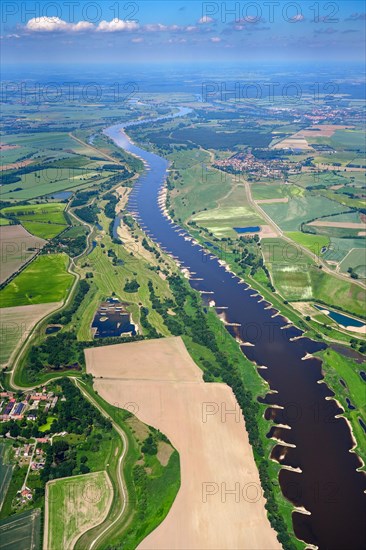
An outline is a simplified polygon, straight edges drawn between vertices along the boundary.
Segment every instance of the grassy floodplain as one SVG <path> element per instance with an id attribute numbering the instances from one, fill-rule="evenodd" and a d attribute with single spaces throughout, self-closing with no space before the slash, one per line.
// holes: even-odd
<path id="1" fill-rule="evenodd" d="M 366 425 L 365 383 L 361 377 L 360 372 L 364 370 L 363 365 L 350 358 L 344 357 L 329 348 L 318 354 L 323 361 L 322 369 L 324 373 L 326 382 L 335 392 L 344 410 L 343 416 L 348 419 L 352 427 L 353 432 L 358 442 L 356 450 L 361 457 L 364 463 L 363 470 L 366 466 L 366 443 L 363 430 L 359 422 L 360 417 Z M 350 409 L 347 399 L 349 400 L 354 409 Z"/>
<path id="2" fill-rule="evenodd" d="M 42 304 L 52 302 L 60 302 L 64 300 L 71 286 L 74 276 L 67 271 L 69 262 L 68 257 L 64 254 L 56 254 L 54 255 L 42 255 L 37 258 L 22 272 L 5 287 L 0 292 L 1 307 L 9 307 L 36 304 Z"/>

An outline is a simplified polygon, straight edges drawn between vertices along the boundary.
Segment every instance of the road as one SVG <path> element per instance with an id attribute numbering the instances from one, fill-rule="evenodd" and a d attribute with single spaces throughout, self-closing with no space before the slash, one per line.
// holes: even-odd
<path id="1" fill-rule="evenodd" d="M 82 383 L 77 379 L 73 379 L 75 384 L 84 396 L 87 399 L 99 410 L 104 417 L 111 421 L 113 427 L 121 438 L 123 445 L 122 453 L 118 461 L 117 470 L 117 479 L 120 491 L 122 505 L 119 513 L 112 523 L 105 527 L 93 541 L 88 550 L 92 550 L 98 542 L 114 525 L 120 521 L 126 509 L 127 503 L 127 491 L 123 474 L 123 465 L 128 448 L 128 440 L 123 430 L 109 415 L 89 393 L 83 388 Z"/>

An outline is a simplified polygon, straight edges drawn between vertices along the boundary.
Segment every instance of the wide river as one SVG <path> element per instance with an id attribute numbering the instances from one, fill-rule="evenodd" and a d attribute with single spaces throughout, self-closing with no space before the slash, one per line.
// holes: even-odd
<path id="1" fill-rule="evenodd" d="M 165 183 L 169 164 L 166 159 L 137 147 L 125 133 L 129 126 L 142 122 L 113 125 L 104 131 L 119 147 L 143 159 L 146 169 L 137 182 L 129 198 L 128 209 L 150 237 L 193 274 L 190 281 L 192 287 L 202 292 L 205 300 L 215 300 L 216 307 L 225 306 L 220 312 L 224 313 L 227 322 L 239 325 L 226 327 L 235 336 L 254 345 L 241 346 L 243 353 L 258 365 L 268 367 L 258 371 L 268 382 L 272 391 L 264 398 L 267 405 L 266 418 L 274 423 L 268 435 L 280 440 L 272 454 L 273 458 L 292 469 L 281 468 L 279 481 L 284 494 L 291 502 L 311 513 L 293 512 L 294 532 L 299 538 L 324 550 L 361 550 L 366 548 L 365 518 L 365 502 L 366 476 L 356 470 L 360 465 L 360 459 L 351 451 L 353 444 L 350 431 L 344 418 L 335 418 L 341 411 L 333 399 L 329 399 L 333 394 L 324 383 L 318 383 L 322 378 L 320 361 L 306 355 L 322 348 L 321 344 L 305 338 L 292 339 L 302 333 L 295 327 L 284 328 L 288 323 L 268 303 L 224 267 L 219 259 L 188 239 L 188 234 L 165 217 L 158 203 L 160 192 Z M 181 108 L 175 117 L 189 114 L 189 109 Z M 278 423 L 290 428 L 276 427 Z"/>

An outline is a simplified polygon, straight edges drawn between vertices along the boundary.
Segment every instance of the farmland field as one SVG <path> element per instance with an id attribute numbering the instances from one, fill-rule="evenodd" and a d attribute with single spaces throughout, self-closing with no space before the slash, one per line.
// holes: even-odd
<path id="1" fill-rule="evenodd" d="M 60 303 L 48 303 L 46 304 L 41 304 L 11 307 L 6 307 L 0 308 L 0 367 L 5 366 L 16 348 L 29 334 L 32 329 L 38 321 L 59 307 Z"/>
<path id="2" fill-rule="evenodd" d="M 0 282 L 2 283 L 8 279 L 12 274 L 18 271 L 20 267 L 27 263 L 36 253 L 40 249 L 46 244 L 46 241 L 39 237 L 33 236 L 20 225 L 0 226 L 1 261 L 1 272 Z"/>
<path id="3" fill-rule="evenodd" d="M 340 265 L 340 272 L 346 273 L 349 268 L 353 268 L 357 275 L 361 278 L 366 278 L 366 248 L 355 248 L 350 251 L 348 255 L 344 258 Z"/>
<path id="4" fill-rule="evenodd" d="M 72 284 L 73 279 L 73 275 L 67 272 L 68 262 L 68 257 L 63 254 L 58 254 L 54 255 L 42 255 L 37 258 L 16 277 L 4 288 L 0 292 L 1 308 L 34 304 L 42 304 L 52 302 L 59 302 L 65 299 L 66 295 Z"/>
<path id="5" fill-rule="evenodd" d="M 281 548 L 266 515 L 263 496 L 254 502 L 214 499 L 202 500 L 202 488 L 207 480 L 207 472 L 211 472 L 212 479 L 224 479 L 232 487 L 238 478 L 244 483 L 260 483 L 258 473 L 250 447 L 242 415 L 237 419 L 231 415 L 223 423 L 220 415 L 212 415 L 206 422 L 202 422 L 202 402 L 223 403 L 227 410 L 233 410 L 237 405 L 232 389 L 222 383 L 205 383 L 202 379 L 202 373 L 187 352 L 181 338 L 174 337 L 163 339 L 86 349 L 87 370 L 96 376 L 94 385 L 99 394 L 110 403 L 127 403 L 132 390 L 139 409 L 135 414 L 143 422 L 159 430 L 167 436 L 179 453 L 181 469 L 181 486 L 170 510 L 164 520 L 139 545 L 140 549 L 163 548 L 241 548 L 244 539 L 247 548 Z M 202 525 L 210 525 L 208 529 L 202 529 Z M 123 371 L 118 369 L 123 363 Z"/>
<path id="6" fill-rule="evenodd" d="M 113 494 L 112 485 L 106 472 L 92 473 L 65 479 L 60 479 L 49 482 L 47 486 L 47 492 L 48 498 L 46 498 L 47 507 L 45 519 L 45 533 L 44 550 L 51 550 L 72 550 L 76 541 L 82 533 L 103 522 L 108 513 Z"/>
<path id="7" fill-rule="evenodd" d="M 364 305 L 366 301 L 366 290 L 350 281 L 342 280 L 317 268 L 312 260 L 294 245 L 290 245 L 281 239 L 268 239 L 263 246 L 263 252 L 269 269 L 272 274 L 275 287 L 285 299 L 296 301 L 318 300 L 333 307 L 337 304 L 342 304 L 342 309 L 360 317 L 365 317 Z"/>
<path id="8" fill-rule="evenodd" d="M 254 200 L 260 200 L 281 198 L 285 198 L 295 196 L 301 196 L 304 194 L 304 190 L 295 185 L 282 184 L 276 183 L 272 184 L 264 183 L 255 183 L 251 185 L 252 195 Z"/>
<path id="9" fill-rule="evenodd" d="M 283 231 L 298 231 L 301 227 L 301 223 L 309 221 L 322 216 L 344 211 L 346 208 L 333 201 L 319 196 L 308 195 L 303 197 L 295 197 L 290 199 L 288 203 L 263 204 L 262 208 Z"/>
<path id="10" fill-rule="evenodd" d="M 330 247 L 324 255 L 324 259 L 338 262 L 342 262 L 343 260 L 353 248 L 360 250 L 360 259 L 362 256 L 362 251 L 365 256 L 365 238 L 343 238 L 331 237 Z"/>
<path id="11" fill-rule="evenodd" d="M 205 227 L 219 237 L 228 236 L 236 236 L 236 232 L 232 228 L 237 227 L 254 226 L 263 223 L 263 219 L 248 206 L 222 207 L 202 212 L 192 217 L 192 220 L 196 222 L 199 226 Z"/>
<path id="12" fill-rule="evenodd" d="M 46 204 L 41 204 L 7 207 L 2 210 L 2 214 L 10 218 L 14 218 L 24 226 L 32 234 L 45 239 L 49 239 L 54 237 L 66 228 L 68 224 L 64 214 L 65 204 L 59 203 L 48 203 Z"/>
<path id="13" fill-rule="evenodd" d="M 314 235 L 300 232 L 299 230 L 295 232 L 287 232 L 286 235 L 288 237 L 296 243 L 301 245 L 308 249 L 312 252 L 320 257 L 322 248 L 328 246 L 330 242 L 328 237 L 324 235 Z"/>
<path id="14" fill-rule="evenodd" d="M 10 517 L 0 521 L 0 529 L 1 549 L 12 550 L 38 550 L 40 546 L 41 513 L 39 509 L 35 509 L 11 516 Z"/>

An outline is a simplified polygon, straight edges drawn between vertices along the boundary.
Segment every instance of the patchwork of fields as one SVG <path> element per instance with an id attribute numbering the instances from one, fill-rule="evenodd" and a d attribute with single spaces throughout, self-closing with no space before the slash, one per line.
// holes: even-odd
<path id="1" fill-rule="evenodd" d="M 13 219 L 20 223 L 31 233 L 36 236 L 46 239 L 51 239 L 65 229 L 68 225 L 64 212 L 66 205 L 61 203 L 47 203 L 43 204 L 37 204 L 7 207 L 0 212 L 8 218 Z"/>

